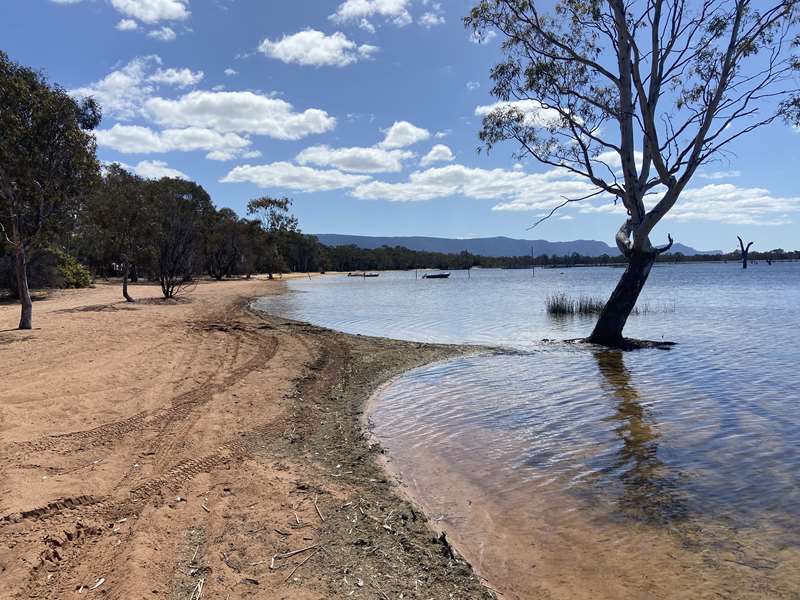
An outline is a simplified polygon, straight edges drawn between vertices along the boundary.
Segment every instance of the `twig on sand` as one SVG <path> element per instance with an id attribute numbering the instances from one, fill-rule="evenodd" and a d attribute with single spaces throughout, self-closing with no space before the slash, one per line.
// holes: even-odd
<path id="1" fill-rule="evenodd" d="M 298 554 L 311 550 L 315 550 L 319 548 L 319 544 L 315 544 L 304 548 L 292 551 L 285 553 L 281 553 L 275 554 L 272 558 L 270 562 L 270 569 L 275 569 L 275 560 L 289 558 Z"/>
<path id="2" fill-rule="evenodd" d="M 284 583 L 289 581 L 298 569 L 311 559 L 322 547 L 317 547 L 313 552 L 297 565 L 295 567 L 284 580 Z"/>
<path id="3" fill-rule="evenodd" d="M 206 512 L 209 513 L 211 512 L 210 509 L 203 504 L 201 504 L 202 509 Z"/>
<path id="4" fill-rule="evenodd" d="M 385 600 L 390 600 L 387 594 L 378 586 L 376 582 L 373 581 L 372 585 L 380 594 Z"/>
<path id="5" fill-rule="evenodd" d="M 203 590 L 205 579 L 200 579 L 194 589 L 193 589 L 189 600 L 200 600 Z"/>
<path id="6" fill-rule="evenodd" d="M 325 522 L 325 519 L 320 510 L 317 503 L 317 496 L 315 496 L 313 501 L 315 509 L 319 516 L 322 522 Z"/>

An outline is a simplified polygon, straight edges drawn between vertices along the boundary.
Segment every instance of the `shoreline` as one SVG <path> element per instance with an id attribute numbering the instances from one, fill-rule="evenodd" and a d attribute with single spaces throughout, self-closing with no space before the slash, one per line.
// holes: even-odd
<path id="1" fill-rule="evenodd" d="M 256 298 L 284 290 L 279 281 L 202 282 L 184 303 L 167 304 L 154 299 L 130 305 L 117 301 L 118 287 L 101 284 L 94 289 L 59 292 L 35 304 L 33 333 L 11 331 L 17 305 L 0 305 L 0 355 L 13 376 L 5 384 L 9 402 L 0 423 L 0 581 L 11 597 L 73 598 L 95 586 L 109 597 L 187 598 L 200 584 L 204 598 L 246 598 L 256 592 L 277 598 L 369 598 L 494 597 L 392 477 L 381 464 L 381 448 L 370 441 L 363 416 L 370 397 L 380 386 L 409 369 L 476 349 L 350 335 L 272 316 L 251 307 Z M 156 296 L 154 286 L 132 286 L 136 297 Z"/>

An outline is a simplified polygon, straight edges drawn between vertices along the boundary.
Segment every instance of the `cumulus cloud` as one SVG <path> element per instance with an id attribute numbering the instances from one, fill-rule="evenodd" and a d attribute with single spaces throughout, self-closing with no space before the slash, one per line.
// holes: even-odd
<path id="1" fill-rule="evenodd" d="M 147 35 L 152 38 L 162 41 L 172 41 L 176 39 L 177 35 L 175 31 L 171 28 L 167 26 L 162 26 L 161 28 L 154 30 L 150 31 Z"/>
<path id="2" fill-rule="evenodd" d="M 120 163 L 123 168 L 147 179 L 160 179 L 165 177 L 174 178 L 189 179 L 189 176 L 179 170 L 169 167 L 168 164 L 162 161 L 152 161 L 146 160 L 138 163 L 137 165 L 133 166 Z"/>
<path id="3" fill-rule="evenodd" d="M 584 195 L 593 189 L 592 185 L 576 179 L 564 177 L 562 173 L 550 172 L 542 174 L 530 174 L 502 169 L 482 169 L 456 164 L 447 166 L 412 172 L 406 182 L 394 183 L 373 181 L 357 186 L 352 193 L 355 197 L 365 199 L 383 199 L 393 201 L 418 201 L 455 196 L 462 196 L 475 199 L 505 200 L 494 209 L 498 210 L 526 210 L 551 208 L 561 202 L 561 195 Z M 519 208 L 510 205 L 519 202 Z"/>
<path id="4" fill-rule="evenodd" d="M 188 19 L 191 13 L 188 9 L 189 0 L 111 0 L 112 6 L 125 16 L 133 18 L 146 23 L 151 24 L 161 21 L 175 21 Z"/>
<path id="5" fill-rule="evenodd" d="M 420 162 L 422 166 L 426 166 L 438 162 L 452 162 L 455 158 L 451 150 L 448 146 L 441 144 L 435 144 L 428 154 L 423 157 Z"/>
<path id="6" fill-rule="evenodd" d="M 297 155 L 296 160 L 299 164 L 304 165 L 312 164 L 317 166 L 334 167 L 343 171 L 362 173 L 399 172 L 403 167 L 403 161 L 414 156 L 413 152 L 401 150 L 390 150 L 374 147 L 331 148 L 325 145 L 320 145 L 307 148 Z"/>
<path id="7" fill-rule="evenodd" d="M 148 77 L 148 81 L 161 84 L 172 85 L 182 88 L 198 84 L 204 77 L 204 73 L 201 71 L 194 72 L 187 68 L 179 69 L 169 68 L 167 69 L 159 69 L 154 73 Z"/>
<path id="8" fill-rule="evenodd" d="M 469 38 L 471 42 L 480 45 L 484 45 L 489 43 L 497 36 L 496 32 L 492 30 L 488 30 L 482 34 L 474 31 L 470 34 L 470 38 Z"/>
<path id="9" fill-rule="evenodd" d="M 233 76 L 238 75 L 238 71 L 232 68 L 226 68 L 223 73 L 227 76 Z"/>
<path id="10" fill-rule="evenodd" d="M 417 127 L 406 121 L 397 121 L 390 128 L 384 131 L 385 135 L 384 141 L 379 144 L 379 147 L 387 149 L 394 149 L 407 147 L 430 138 L 430 132 L 425 129 Z"/>
<path id="11" fill-rule="evenodd" d="M 250 92 L 223 92 L 193 91 L 177 99 L 151 98 L 145 102 L 145 111 L 156 122 L 167 127 L 203 127 L 222 132 L 247 133 L 262 135 L 284 140 L 297 140 L 312 134 L 323 133 L 334 129 L 337 120 L 321 109 L 308 109 L 302 112 L 296 112 L 291 104 L 283 100 Z"/>
<path id="12" fill-rule="evenodd" d="M 740 176 L 741 172 L 737 170 L 730 170 L 728 171 L 697 172 L 697 176 L 704 179 L 715 180 L 735 178 Z"/>
<path id="13" fill-rule="evenodd" d="M 426 12 L 420 17 L 419 22 L 423 27 L 430 28 L 439 25 L 444 24 L 445 20 L 444 16 L 438 13 L 432 12 Z"/>
<path id="14" fill-rule="evenodd" d="M 374 28 L 370 20 L 377 17 L 390 22 L 400 27 L 410 24 L 413 20 L 409 11 L 411 0 L 345 0 L 329 18 L 336 23 L 345 23 L 352 22 L 359 23 L 363 29 Z"/>
<path id="15" fill-rule="evenodd" d="M 765 188 L 746 188 L 727 183 L 723 184 L 711 184 L 697 188 L 691 188 L 684 191 L 673 208 L 664 218 L 683 222 L 690 221 L 711 221 L 725 224 L 748 225 L 784 225 L 792 222 L 792 216 L 800 212 L 800 196 L 790 197 L 783 197 L 775 195 Z"/>
<path id="16" fill-rule="evenodd" d="M 262 188 L 277 188 L 288 189 L 305 192 L 320 192 L 353 187 L 368 180 L 368 176 L 361 175 L 347 174 L 335 169 L 325 170 L 319 170 L 305 166 L 299 166 L 286 162 L 276 162 L 269 164 L 252 166 L 248 165 L 238 166 L 229 172 L 220 182 L 225 183 L 234 183 L 245 182 L 254 184 Z"/>
<path id="17" fill-rule="evenodd" d="M 481 84 L 479 82 L 475 81 L 469 81 L 466 83 L 466 87 L 469 91 L 473 91 L 479 88 Z"/>
<path id="18" fill-rule="evenodd" d="M 126 65 L 112 72 L 102 79 L 98 81 L 77 89 L 71 90 L 71 94 L 79 97 L 92 96 L 99 102 L 106 114 L 110 114 L 122 118 L 131 118 L 139 113 L 145 100 L 155 91 L 155 87 L 147 82 L 148 73 L 156 66 L 162 63 L 161 58 L 155 55 L 134 58 Z"/>
<path id="19" fill-rule="evenodd" d="M 130 31 L 138 29 L 138 25 L 136 21 L 131 19 L 121 19 L 115 27 L 117 30 L 124 31 Z"/>
<path id="20" fill-rule="evenodd" d="M 488 105 L 484 105 L 476 107 L 475 112 L 476 116 L 484 117 L 494 113 L 509 114 L 521 114 L 525 124 L 531 127 L 547 127 L 560 121 L 560 115 L 555 109 L 543 107 L 538 101 L 526 99 L 518 101 L 501 101 Z"/>
<path id="21" fill-rule="evenodd" d="M 100 130 L 95 133 L 98 144 L 126 154 L 140 154 L 163 153 L 178 151 L 184 152 L 201 150 L 210 152 L 209 158 L 220 160 L 231 160 L 251 146 L 251 141 L 234 133 L 222 134 L 205 128 L 193 127 L 182 129 L 169 129 L 158 132 L 147 127 L 116 124 L 109 129 Z"/>
<path id="22" fill-rule="evenodd" d="M 378 51 L 378 47 L 366 44 L 358 45 L 339 31 L 329 35 L 315 29 L 308 29 L 291 35 L 284 36 L 279 40 L 274 41 L 266 39 L 260 44 L 259 51 L 265 55 L 283 62 L 309 66 L 332 66 L 343 67 L 368 58 Z"/>
<path id="23" fill-rule="evenodd" d="M 125 65 L 113 71 L 102 79 L 86 86 L 69 91 L 73 95 L 79 97 L 92 96 L 99 102 L 105 114 L 121 119 L 129 119 L 142 114 L 144 103 L 157 92 L 159 86 L 187 87 L 198 83 L 205 77 L 202 71 L 193 72 L 189 69 L 161 68 L 162 60 L 158 55 L 150 55 L 135 58 Z"/>

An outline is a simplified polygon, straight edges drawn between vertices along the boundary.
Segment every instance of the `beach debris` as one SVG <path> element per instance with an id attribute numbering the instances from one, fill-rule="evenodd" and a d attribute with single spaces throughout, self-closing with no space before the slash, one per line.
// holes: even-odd
<path id="1" fill-rule="evenodd" d="M 289 574 L 285 579 L 284 582 L 288 582 L 297 571 L 299 569 L 307 562 L 318 552 L 323 548 L 321 546 L 316 548 L 313 552 L 297 565 L 295 567 Z"/>
<path id="2" fill-rule="evenodd" d="M 319 497 L 315 495 L 313 503 L 316 510 L 322 522 L 325 522 L 325 518 L 322 514 L 317 503 L 317 498 Z"/>
<path id="3" fill-rule="evenodd" d="M 200 579 L 193 590 L 188 600 L 200 600 L 203 590 L 205 579 Z"/>
<path id="4" fill-rule="evenodd" d="M 88 590 L 90 591 L 94 590 L 98 588 L 105 583 L 105 578 L 100 577 L 102 578 L 97 578 L 95 584 Z"/>
<path id="5" fill-rule="evenodd" d="M 203 504 L 201 504 L 202 509 L 206 512 L 209 513 L 211 512 L 209 508 Z"/>

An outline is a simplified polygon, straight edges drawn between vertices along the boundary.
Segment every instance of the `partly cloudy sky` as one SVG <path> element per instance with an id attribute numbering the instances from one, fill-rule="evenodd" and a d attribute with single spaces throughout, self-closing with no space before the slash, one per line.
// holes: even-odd
<path id="1" fill-rule="evenodd" d="M 3 0 L 0 4 L 0 47 L 16 61 L 35 67 L 76 95 L 93 95 L 104 107 L 104 120 L 97 133 L 100 159 L 121 163 L 144 177 L 184 176 L 202 183 L 218 204 L 242 212 L 249 198 L 265 194 L 292 197 L 304 231 L 322 233 L 469 237 L 501 235 L 555 240 L 600 239 L 610 243 L 623 215 L 607 198 L 571 206 L 530 233 L 525 229 L 564 197 L 581 196 L 593 191 L 586 182 L 531 162 L 512 159 L 512 145 L 500 145 L 489 154 L 476 152 L 481 117 L 496 106 L 488 74 L 499 55 L 500 37 L 473 40 L 460 21 L 473 2 L 466 0 L 299 0 L 290 3 L 259 0 Z M 793 174 L 800 162 L 800 134 L 779 123 L 740 142 L 725 159 L 703 170 L 653 236 L 658 243 L 670 232 L 678 241 L 703 249 L 732 249 L 739 233 L 763 248 L 800 248 L 800 179 Z M 548 114 L 532 109 L 530 123 L 547 123 Z"/>

